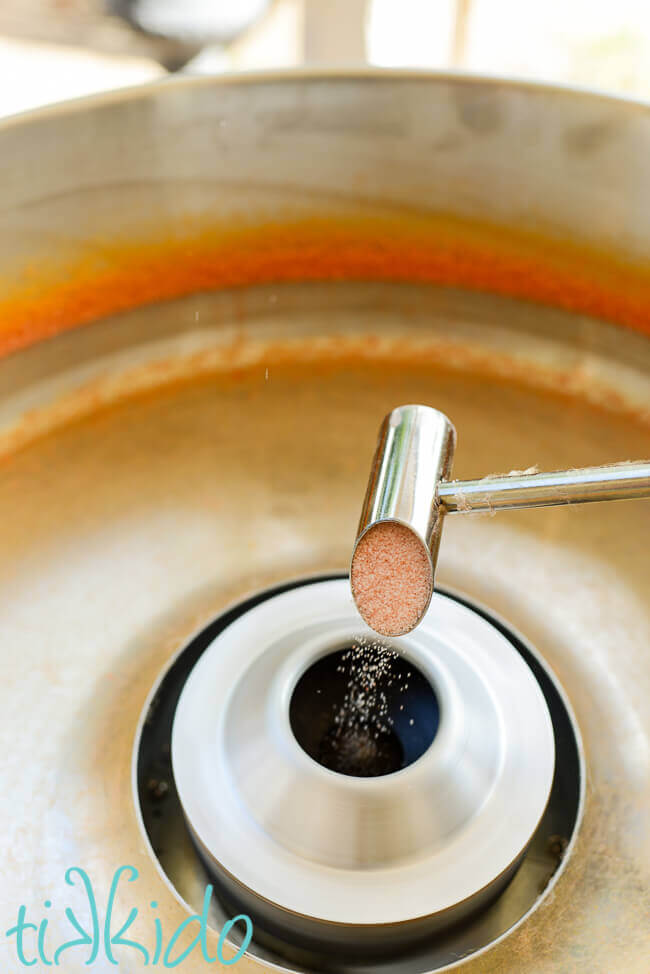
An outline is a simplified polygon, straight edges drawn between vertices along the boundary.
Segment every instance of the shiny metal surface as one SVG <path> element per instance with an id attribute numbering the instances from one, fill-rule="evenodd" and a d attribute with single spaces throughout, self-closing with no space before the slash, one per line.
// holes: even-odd
<path id="1" fill-rule="evenodd" d="M 159 901 L 165 929 L 172 930 L 187 915 L 150 860 L 131 807 L 130 760 L 135 729 L 151 685 L 188 635 L 230 602 L 264 585 L 299 573 L 345 567 L 369 463 L 358 444 L 372 442 L 378 414 L 394 401 L 432 396 L 465 430 L 455 461 L 459 477 L 490 465 L 509 470 L 525 456 L 548 467 L 641 454 L 650 434 L 647 425 L 573 401 L 568 416 L 566 400 L 528 388 L 416 361 L 393 370 L 390 361 L 288 362 L 272 351 L 245 371 L 225 371 L 124 402 L 65 428 L 4 461 L 0 492 L 3 508 L 13 513 L 3 526 L 2 642 L 21 651 L 6 659 L 3 725 L 10 740 L 14 784 L 4 803 L 4 825 L 22 859 L 9 858 L 4 907 L 11 923 L 16 888 L 29 903 L 32 890 L 64 900 L 63 871 L 74 861 L 88 864 L 99 894 L 106 897 L 114 867 L 132 861 L 141 873 L 124 905 Z M 589 776 L 584 825 L 571 859 L 547 903 L 499 947 L 469 963 L 467 969 L 493 972 L 525 964 L 545 974 L 561 964 L 571 944 L 598 951 L 609 965 L 619 952 L 611 930 L 625 930 L 628 967 L 646 955 L 643 922 L 630 926 L 610 904 L 623 902 L 625 918 L 646 907 L 638 890 L 647 852 L 643 835 L 634 830 L 646 789 L 646 649 L 650 631 L 647 584 L 647 505 L 642 500 L 623 505 L 514 512 L 494 519 L 449 518 L 439 565 L 439 581 L 469 593 L 504 615 L 536 644 L 566 687 L 586 742 Z M 320 291 L 323 322 L 351 327 L 358 314 L 353 291 L 347 293 L 350 310 L 343 312 L 341 291 Z M 142 315 L 143 333 L 155 333 L 191 306 Z M 278 293 L 286 324 L 305 321 L 307 310 Z M 219 328 L 221 299 L 200 304 L 202 313 Z M 279 327 L 262 300 L 256 319 L 262 329 Z M 53 345 L 34 348 L 30 362 L 51 363 Z M 594 872 L 607 880 L 607 907 L 594 887 Z M 59 355 L 77 355 L 79 344 L 58 341 Z M 55 915 L 52 936 L 65 937 L 68 923 Z M 399 329 L 403 295 L 397 291 L 392 316 Z M 421 318 L 430 321 L 433 309 L 422 294 Z M 101 348 L 103 328 L 85 334 Z M 392 299 L 382 290 L 383 313 Z M 563 423 L 564 436 L 548 434 Z"/>
<path id="2" fill-rule="evenodd" d="M 502 477 L 489 476 L 479 480 L 438 484 L 438 499 L 447 513 L 460 513 L 531 508 L 590 502 L 645 498 L 650 496 L 650 462 L 628 462 L 591 468 L 541 473 L 514 472 Z"/>
<path id="3" fill-rule="evenodd" d="M 362 778 L 338 774 L 320 765 L 302 750 L 289 725 L 289 703 L 298 679 L 314 661 L 361 638 L 372 640 L 373 631 L 361 625 L 351 603 L 347 579 L 306 585 L 279 595 L 255 607 L 225 629 L 205 652 L 184 686 L 173 721 L 172 764 L 176 787 L 190 827 L 213 868 L 244 907 L 290 938 L 338 951 L 354 949 L 374 953 L 399 949 L 449 926 L 491 899 L 509 878 L 530 841 L 546 807 L 554 772 L 553 730 L 544 697 L 529 668 L 504 636 L 468 608 L 438 593 L 417 632 L 390 643 L 428 679 L 440 703 L 440 725 L 433 743 L 414 764 L 382 777 Z"/>
<path id="4" fill-rule="evenodd" d="M 431 577 L 433 586 L 442 529 L 442 518 L 439 512 L 437 490 L 439 481 L 448 479 L 451 472 L 456 439 L 456 433 L 449 419 L 437 410 L 422 405 L 404 405 L 392 410 L 382 421 L 362 509 L 352 559 L 359 541 L 373 525 L 383 521 L 394 520 L 408 526 L 420 540 L 427 552 L 431 565 Z M 428 606 L 428 602 L 423 608 L 423 616 Z"/>
<path id="5" fill-rule="evenodd" d="M 354 579 L 355 556 L 360 541 L 373 526 L 385 521 L 395 521 L 408 526 L 419 540 L 427 554 L 431 568 L 432 591 L 445 514 L 489 512 L 600 501 L 650 497 L 650 462 L 638 461 L 546 473 L 531 471 L 513 471 L 505 476 L 486 476 L 479 480 L 449 482 L 457 435 L 449 418 L 437 410 L 421 405 L 403 405 L 392 410 L 382 422 L 372 463 L 351 562 L 351 590 L 360 613 L 365 618 L 357 598 Z M 419 617 L 410 628 L 417 626 L 428 608 L 428 601 Z"/>
<path id="6" fill-rule="evenodd" d="M 179 81 L 84 101 L 0 123 L 3 179 L 0 183 L 0 351 L 10 349 L 120 310 L 213 288 L 308 280 L 384 280 L 449 286 L 529 299 L 625 324 L 650 334 L 647 227 L 650 118 L 645 105 L 548 86 L 402 72 L 355 73 L 282 74 Z M 596 394 L 602 379 L 580 357 L 569 367 L 565 389 Z M 456 320 L 444 335 L 447 358 L 458 334 Z M 521 344 L 509 348 L 522 369 Z"/>
<path id="7" fill-rule="evenodd" d="M 0 361 L 0 509 L 4 512 L 0 553 L 0 606 L 3 679 L 0 731 L 5 742 L 1 910 L 8 930 L 20 902 L 38 906 L 50 895 L 49 944 L 67 940 L 65 868 L 82 863 L 104 903 L 116 867 L 132 862 L 140 875 L 119 897 L 120 917 L 138 905 L 137 933 L 153 947 L 148 903 L 155 900 L 168 935 L 188 914 L 146 848 L 131 797 L 131 754 L 138 720 L 152 684 L 190 634 L 230 603 L 265 584 L 303 573 L 346 568 L 371 457 L 360 446 L 374 442 L 377 418 L 401 402 L 422 401 L 446 412 L 463 432 L 454 463 L 457 477 L 533 465 L 557 470 L 649 455 L 650 352 L 643 273 L 626 289 L 604 288 L 650 255 L 647 220 L 650 114 L 647 107 L 575 92 L 475 80 L 359 77 L 175 84 L 74 106 L 0 125 L 0 263 L 2 348 L 25 349 Z M 648 504 L 628 503 L 449 519 L 437 578 L 494 608 L 533 641 L 565 687 L 584 737 L 589 773 L 583 826 L 563 872 L 536 913 L 491 948 L 461 962 L 471 944 L 457 943 L 458 964 L 472 974 L 512 971 L 646 974 L 648 947 L 650 722 Z M 250 229 L 246 247 L 286 206 L 290 216 L 320 213 L 328 227 L 343 214 L 381 215 L 410 212 L 450 212 L 459 220 L 490 219 L 501 227 L 484 235 L 485 263 L 460 261 L 474 246 L 471 228 L 442 287 L 429 287 L 404 242 L 398 282 L 368 280 L 381 247 L 354 264 L 357 281 L 308 283 L 302 237 L 293 283 L 279 286 L 271 271 L 218 293 L 197 293 L 150 256 L 111 249 L 116 237 L 160 236 L 162 226 L 238 219 Z M 525 234 L 547 232 L 617 258 L 602 265 L 586 251 L 551 268 L 555 245 L 546 248 L 542 273 L 498 276 L 511 228 L 521 232 L 515 253 L 528 252 Z M 199 287 L 212 288 L 225 264 L 182 238 L 175 257 L 208 268 Z M 46 342 L 36 340 L 118 309 L 122 312 Z M 533 297 L 575 312 L 515 299 L 533 280 Z M 9 940 L 2 939 L 2 969 L 16 966 Z M 69 954 L 65 969 L 82 972 L 86 956 Z M 238 968 L 253 972 L 274 963 L 248 958 Z M 198 974 L 205 964 L 191 956 L 183 969 Z M 464 289 L 471 269 L 489 269 Z M 636 333 L 606 322 L 634 323 Z M 98 957 L 96 971 L 116 969 Z"/>
<path id="8" fill-rule="evenodd" d="M 475 954 L 507 932 L 544 901 L 569 862 L 583 815 L 586 778 L 583 747 L 567 699 L 539 655 L 500 618 L 446 590 L 443 594 L 482 616 L 508 639 L 535 676 L 552 719 L 557 760 L 548 805 L 531 842 L 507 887 L 496 899 L 452 928 L 420 941 L 405 957 L 386 951 L 365 960 L 363 954 L 337 956 L 337 968 L 347 974 L 366 970 L 369 961 L 377 974 L 406 974 L 443 969 L 467 951 L 468 944 Z M 143 710 L 134 742 L 134 792 L 136 805 L 151 855 L 157 859 L 164 874 L 189 908 L 201 912 L 205 883 L 215 880 L 215 869 L 209 870 L 189 833 L 171 771 L 170 757 L 173 722 L 179 697 L 196 663 L 224 628 L 258 605 L 286 591 L 335 577 L 308 576 L 258 591 L 208 622 L 175 656 L 155 684 Z M 258 922 L 250 953 L 262 961 L 284 965 L 288 958 L 295 969 L 308 970 L 327 969 L 333 949 L 324 942 L 322 949 L 300 950 L 291 940 L 261 930 Z M 241 899 L 240 888 L 225 881 L 222 869 L 218 878 L 222 897 L 211 904 L 210 924 L 221 929 Z M 226 885 L 230 890 L 230 904 L 226 904 Z M 298 918 L 291 916 L 293 929 Z M 164 801 L 158 797 L 162 788 Z"/>

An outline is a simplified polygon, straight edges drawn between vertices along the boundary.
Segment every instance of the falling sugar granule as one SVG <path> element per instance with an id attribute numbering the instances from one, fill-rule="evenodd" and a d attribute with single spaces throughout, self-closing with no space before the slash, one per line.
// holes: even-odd
<path id="1" fill-rule="evenodd" d="M 354 600 L 363 619 L 376 632 L 385 636 L 397 636 L 410 631 L 419 623 L 429 603 L 432 592 L 432 573 L 429 555 L 421 539 L 409 528 L 397 522 L 386 521 L 374 524 L 360 540 L 354 553 L 351 570 L 351 584 Z"/>
<path id="2" fill-rule="evenodd" d="M 388 713 L 386 690 L 392 687 L 395 679 L 392 664 L 397 655 L 396 651 L 380 642 L 360 638 L 342 657 L 338 670 L 346 676 L 346 690 L 342 701 L 336 708 L 332 727 L 321 743 L 319 761 L 325 766 L 340 773 L 365 777 L 382 775 L 398 769 L 402 762 L 402 747 L 392 727 L 392 721 Z"/>

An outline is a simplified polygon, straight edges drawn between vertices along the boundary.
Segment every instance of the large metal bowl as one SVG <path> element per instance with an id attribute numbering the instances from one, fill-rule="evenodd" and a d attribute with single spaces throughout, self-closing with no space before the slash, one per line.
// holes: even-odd
<path id="1" fill-rule="evenodd" d="M 103 910 L 115 870 L 129 863 L 140 873 L 131 885 L 123 875 L 117 898 L 122 923 L 133 905 L 140 911 L 129 934 L 152 948 L 154 914 L 168 937 L 200 900 L 198 875 L 184 869 L 186 846 L 150 848 L 132 796 L 133 742 L 150 689 L 180 645 L 224 607 L 267 584 L 347 566 L 378 422 L 399 401 L 426 401 L 450 414 L 460 434 L 455 474 L 469 476 L 538 464 L 549 469 L 650 455 L 650 173 L 650 110 L 643 105 L 581 92 L 459 77 L 367 73 L 175 82 L 75 103 L 0 124 L 0 508 L 3 513 L 0 574 L 3 691 L 0 725 L 6 750 L 0 819 L 3 832 L 3 916 L 9 929 L 23 903 L 31 920 L 48 916 L 47 951 L 74 936 L 63 910 L 69 904 L 87 919 L 86 894 L 70 866 L 86 868 Z M 450 521 L 441 550 L 439 581 L 491 607 L 534 643 L 566 689 L 584 740 L 588 774 L 583 824 L 560 873 L 535 912 L 485 951 L 466 941 L 435 965 L 463 963 L 467 972 L 646 972 L 649 949 L 650 574 L 647 567 L 650 506 L 641 501 L 571 510 L 532 511 Z M 239 969 L 302 965 L 254 948 Z M 89 949 L 64 953 L 67 971 L 83 970 Z M 15 940 L 5 939 L 3 969 L 16 964 Z M 124 965 L 139 963 L 140 955 L 126 947 L 114 949 Z M 202 971 L 205 962 L 193 953 L 182 969 Z M 94 969 L 115 970 L 101 948 Z"/>

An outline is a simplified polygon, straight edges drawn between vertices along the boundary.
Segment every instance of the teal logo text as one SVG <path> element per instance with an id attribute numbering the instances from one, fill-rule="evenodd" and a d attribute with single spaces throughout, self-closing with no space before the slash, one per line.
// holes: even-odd
<path id="1" fill-rule="evenodd" d="M 121 924 L 114 915 L 115 900 L 120 881 L 133 882 L 138 878 L 138 869 L 129 865 L 118 867 L 113 876 L 104 913 L 101 917 L 97 901 L 89 875 L 81 867 L 70 867 L 65 874 L 65 884 L 82 889 L 88 909 L 88 917 L 84 925 L 69 906 L 65 908 L 65 916 L 70 926 L 71 938 L 57 945 L 50 942 L 47 915 L 36 923 L 29 919 L 26 905 L 19 906 L 16 923 L 6 931 L 7 938 L 14 941 L 17 960 L 25 967 L 40 965 L 38 969 L 58 965 L 73 953 L 79 960 L 85 954 L 84 965 L 91 966 L 101 955 L 110 963 L 118 966 L 115 948 L 128 949 L 134 956 L 139 955 L 142 966 L 178 967 L 192 952 L 200 953 L 206 963 L 233 966 L 248 949 L 253 933 L 251 918 L 243 914 L 233 917 L 223 927 L 216 946 L 216 957 L 208 953 L 208 915 L 214 887 L 208 885 L 205 890 L 202 912 L 187 917 L 167 939 L 164 934 L 160 917 L 153 916 L 153 948 L 126 936 L 140 912 L 134 906 Z M 243 939 L 236 953 L 229 957 L 223 955 L 223 946 L 230 932 L 238 923 L 243 930 Z M 196 930 L 193 940 L 181 950 L 179 941 Z M 44 900 L 45 911 L 52 909 L 52 901 Z M 149 905 L 151 910 L 157 910 L 157 903 L 153 900 Z"/>

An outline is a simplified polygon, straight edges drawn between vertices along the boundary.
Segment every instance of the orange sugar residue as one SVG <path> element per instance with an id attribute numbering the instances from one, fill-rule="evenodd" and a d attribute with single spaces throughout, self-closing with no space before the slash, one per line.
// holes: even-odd
<path id="1" fill-rule="evenodd" d="M 85 241 L 77 252 L 60 253 L 28 267 L 14 269 L 6 280 L 0 280 L 0 356 L 58 333 L 111 314 L 163 300 L 221 288 L 289 282 L 361 280 L 440 284 L 522 298 L 614 321 L 650 335 L 650 275 L 647 267 L 637 266 L 579 244 L 545 238 L 507 228 L 472 223 L 447 216 L 406 212 L 288 219 L 255 227 L 178 225 L 143 229 L 141 240 Z"/>

